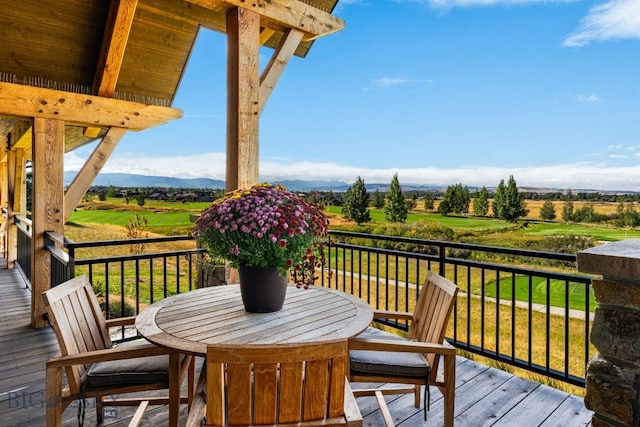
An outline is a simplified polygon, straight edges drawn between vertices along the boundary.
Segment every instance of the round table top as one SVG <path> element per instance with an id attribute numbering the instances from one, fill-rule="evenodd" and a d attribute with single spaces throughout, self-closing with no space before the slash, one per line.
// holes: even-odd
<path id="1" fill-rule="evenodd" d="M 301 289 L 288 285 L 284 306 L 280 311 L 271 313 L 249 313 L 244 310 L 238 284 L 199 289 L 167 298 L 151 305 L 138 315 L 135 322 L 138 332 L 148 340 L 158 345 L 191 354 L 206 355 L 207 345 L 271 346 L 295 343 L 318 343 L 349 339 L 363 331 L 373 319 L 373 310 L 365 301 L 344 292 L 317 286 Z"/>

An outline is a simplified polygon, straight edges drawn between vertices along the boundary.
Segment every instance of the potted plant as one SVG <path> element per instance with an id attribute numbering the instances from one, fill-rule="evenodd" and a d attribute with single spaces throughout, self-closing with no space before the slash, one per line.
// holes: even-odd
<path id="1" fill-rule="evenodd" d="M 192 231 L 199 244 L 207 249 L 212 257 L 227 259 L 231 267 L 239 269 L 242 297 L 247 311 L 278 311 L 282 306 L 286 290 L 286 278 L 290 272 L 296 285 L 307 287 L 315 282 L 316 277 L 315 270 L 324 264 L 324 246 L 328 228 L 328 220 L 321 207 L 305 200 L 282 186 L 263 183 L 247 189 L 235 190 L 216 200 L 202 212 Z M 257 299 L 258 307 L 247 304 L 251 298 Z M 278 283 L 273 290 L 267 287 L 272 281 Z"/>

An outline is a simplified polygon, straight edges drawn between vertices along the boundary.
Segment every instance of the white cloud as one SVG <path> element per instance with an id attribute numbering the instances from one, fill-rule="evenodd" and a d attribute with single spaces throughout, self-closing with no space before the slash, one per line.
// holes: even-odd
<path id="1" fill-rule="evenodd" d="M 590 95 L 581 94 L 577 95 L 576 99 L 578 102 L 589 103 L 599 103 L 603 101 L 600 97 L 594 94 Z"/>
<path id="2" fill-rule="evenodd" d="M 124 152 L 122 153 L 114 153 L 107 162 L 101 172 L 108 173 L 123 173 L 147 175 L 189 178 L 198 178 L 202 177 L 225 180 L 226 157 L 225 153 L 200 153 L 192 155 L 178 156 L 157 156 L 140 153 Z M 66 171 L 79 170 L 85 160 L 79 156 L 73 151 L 66 154 L 64 160 Z"/>
<path id="3" fill-rule="evenodd" d="M 457 7 L 491 6 L 498 5 L 519 5 L 524 4 L 547 3 L 567 3 L 581 0 L 407 0 L 410 2 L 427 3 L 432 6 L 437 8 L 446 9 Z M 398 0 L 401 2 L 404 0 Z"/>
<path id="4" fill-rule="evenodd" d="M 370 81 L 370 86 L 368 89 L 372 87 L 381 88 L 396 86 L 406 85 L 423 84 L 429 84 L 433 82 L 430 80 L 410 79 L 405 77 L 399 76 L 394 77 L 385 77 L 375 78 Z"/>
<path id="5" fill-rule="evenodd" d="M 371 83 L 375 86 L 380 87 L 384 87 L 402 85 L 408 83 L 409 79 L 402 77 L 383 77 L 377 78 L 372 80 Z"/>
<path id="6" fill-rule="evenodd" d="M 394 173 L 398 173 L 401 184 L 441 185 L 445 186 L 460 182 L 471 187 L 493 187 L 502 179 L 506 179 L 513 174 L 520 187 L 543 187 L 560 188 L 635 191 L 640 187 L 640 166 L 623 167 L 592 162 L 531 167 L 464 166 L 448 169 L 432 167 L 414 168 L 395 168 L 373 169 L 334 163 L 296 162 L 280 159 L 263 159 L 260 163 L 260 179 L 274 182 L 293 179 L 308 180 L 330 180 L 343 181 L 350 184 L 360 175 L 367 183 L 389 183 Z M 200 177 L 225 180 L 225 153 L 201 153 L 196 155 L 163 157 L 126 153 L 114 154 L 103 168 L 103 172 L 115 172 L 150 175 L 190 178 Z M 72 152 L 65 155 L 65 170 L 78 170 L 84 160 Z M 610 153 L 614 156 L 618 153 Z"/>
<path id="7" fill-rule="evenodd" d="M 575 32 L 569 35 L 563 42 L 563 46 L 572 47 L 581 47 L 593 41 L 604 41 L 612 39 L 640 39 L 640 1 L 636 0 L 612 0 L 595 6 L 590 10 L 588 15 L 582 19 L 578 28 Z"/>

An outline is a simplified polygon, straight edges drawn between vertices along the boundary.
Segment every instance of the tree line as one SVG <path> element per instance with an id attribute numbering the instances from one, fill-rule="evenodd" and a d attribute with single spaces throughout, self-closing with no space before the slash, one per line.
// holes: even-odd
<path id="1" fill-rule="evenodd" d="M 490 192 L 485 186 L 472 192 L 460 183 L 448 186 L 443 193 L 426 192 L 423 196 L 425 211 L 434 211 L 435 199 L 440 199 L 437 210 L 442 215 L 457 214 L 471 214 L 484 217 L 489 216 L 491 208 L 491 216 L 510 222 L 514 222 L 528 215 L 525 199 L 541 200 L 540 194 L 520 191 L 513 176 L 510 176 L 507 182 L 503 179 L 499 182 L 494 191 Z M 542 220 L 552 221 L 560 217 L 563 222 L 588 223 L 611 221 L 618 227 L 640 227 L 640 213 L 635 210 L 634 202 L 638 200 L 638 194 L 615 195 L 615 199 L 601 194 L 580 192 L 575 195 L 569 190 L 565 193 L 546 193 L 539 215 Z M 409 211 L 416 208 L 418 196 L 414 191 L 409 198 L 402 193 L 397 174 L 395 174 L 386 193 L 382 193 L 377 190 L 371 195 L 367 190 L 363 179 L 359 176 L 353 185 L 346 192 L 342 206 L 342 215 L 358 224 L 370 222 L 369 206 L 384 210 L 386 221 L 395 222 L 405 222 Z M 608 200 L 618 202 L 616 213 L 608 215 L 596 212 L 593 203 Z M 554 201 L 563 201 L 560 213 L 556 212 Z M 574 207 L 574 201 L 585 202 L 580 208 Z"/>
<path id="2" fill-rule="evenodd" d="M 438 212 L 443 215 L 454 214 L 469 214 L 469 207 L 473 198 L 473 213 L 478 216 L 487 216 L 489 212 L 489 199 L 493 198 L 491 206 L 494 217 L 513 222 L 527 215 L 523 194 L 519 192 L 515 179 L 511 175 L 507 184 L 502 179 L 491 196 L 485 186 L 472 195 L 467 186 L 460 184 L 450 185 L 442 195 L 438 208 Z M 369 205 L 379 209 L 383 209 L 386 220 L 392 222 L 406 222 L 408 211 L 417 207 L 417 196 L 415 192 L 411 198 L 406 198 L 402 191 L 397 174 L 394 174 L 387 193 L 383 195 L 377 189 L 372 198 L 368 192 L 363 179 L 359 175 L 354 184 L 347 189 L 342 207 L 342 215 L 360 225 L 370 221 Z M 424 197 L 425 210 L 433 210 L 435 195 L 428 193 Z"/>

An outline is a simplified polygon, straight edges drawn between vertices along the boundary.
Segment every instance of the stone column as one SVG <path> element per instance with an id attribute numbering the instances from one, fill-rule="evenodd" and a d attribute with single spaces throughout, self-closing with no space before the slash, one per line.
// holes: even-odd
<path id="1" fill-rule="evenodd" d="M 590 340 L 599 352 L 590 361 L 587 368 L 585 406 L 594 412 L 592 423 L 593 427 L 640 426 L 640 240 L 627 240 L 621 242 L 609 243 L 583 251 L 578 254 L 578 271 L 586 273 L 599 274 L 603 279 L 593 279 L 593 288 L 598 305 L 596 309 Z"/>

